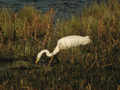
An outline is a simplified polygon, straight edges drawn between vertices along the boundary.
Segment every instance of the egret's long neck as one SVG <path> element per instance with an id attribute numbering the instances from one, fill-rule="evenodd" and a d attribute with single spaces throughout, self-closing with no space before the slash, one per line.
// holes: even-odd
<path id="1" fill-rule="evenodd" d="M 46 54 L 49 58 L 51 55 L 49 51 L 45 49 L 46 50 L 43 50 L 39 53 L 38 54 L 37 58 L 39 58 L 40 59 L 43 53 L 47 53 Z"/>
<path id="2" fill-rule="evenodd" d="M 47 53 L 45 54 L 49 56 L 50 55 L 49 51 L 45 49 L 46 50 L 42 50 L 42 51 L 38 53 L 37 58 L 35 62 L 35 63 L 39 63 L 38 62 L 40 59 L 43 53 Z"/>
<path id="3" fill-rule="evenodd" d="M 47 49 L 43 50 L 39 53 L 38 54 L 37 58 L 39 58 L 40 59 L 43 53 L 47 53 L 45 54 L 49 57 L 56 55 L 59 51 L 59 48 L 57 46 L 51 54 Z"/>
<path id="4" fill-rule="evenodd" d="M 46 49 L 41 51 L 42 52 L 38 53 L 36 62 L 34 63 L 37 63 L 40 59 L 43 53 L 47 53 L 45 54 L 49 57 L 56 55 L 59 51 L 59 47 L 57 45 L 56 47 L 52 53 L 51 53 L 47 50 Z"/>

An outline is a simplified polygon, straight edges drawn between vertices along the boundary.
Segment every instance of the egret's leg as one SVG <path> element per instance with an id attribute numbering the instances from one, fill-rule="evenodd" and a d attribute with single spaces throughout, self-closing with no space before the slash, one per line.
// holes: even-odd
<path id="1" fill-rule="evenodd" d="M 51 57 L 48 65 L 49 66 L 53 60 L 53 57 L 55 56 Z"/>
<path id="2" fill-rule="evenodd" d="M 72 47 L 72 55 L 71 62 L 73 65 L 74 61 L 74 51 Z"/>

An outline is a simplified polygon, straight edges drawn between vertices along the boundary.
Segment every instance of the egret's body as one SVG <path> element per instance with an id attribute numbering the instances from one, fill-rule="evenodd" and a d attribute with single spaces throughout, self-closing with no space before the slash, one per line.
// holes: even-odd
<path id="1" fill-rule="evenodd" d="M 47 50 L 46 49 L 41 51 L 42 52 L 38 53 L 36 62 L 34 63 L 38 63 L 38 62 L 40 59 L 43 53 L 47 53 L 45 54 L 49 57 L 51 57 L 55 55 L 61 50 L 63 50 L 75 47 L 82 45 L 86 45 L 90 43 L 91 41 L 89 37 L 90 36 L 86 36 L 82 37 L 84 36 L 74 35 L 70 35 L 72 36 L 67 36 L 62 38 L 58 40 L 57 45 L 53 52 L 51 53 Z"/>

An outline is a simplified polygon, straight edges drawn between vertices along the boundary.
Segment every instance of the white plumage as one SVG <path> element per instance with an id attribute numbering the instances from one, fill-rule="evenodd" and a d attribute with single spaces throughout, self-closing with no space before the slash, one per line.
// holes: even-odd
<path id="1" fill-rule="evenodd" d="M 84 36 L 74 35 L 70 35 L 72 36 L 67 36 L 62 38 L 58 40 L 57 45 L 53 52 L 51 53 L 46 49 L 45 49 L 38 53 L 37 57 L 37 61 L 36 59 L 35 63 L 39 63 L 38 62 L 40 59 L 43 53 L 47 53 L 45 54 L 49 57 L 51 57 L 57 54 L 60 50 L 67 49 L 75 47 L 82 45 L 86 45 L 90 43 L 91 41 L 89 37 L 90 36 Z"/>

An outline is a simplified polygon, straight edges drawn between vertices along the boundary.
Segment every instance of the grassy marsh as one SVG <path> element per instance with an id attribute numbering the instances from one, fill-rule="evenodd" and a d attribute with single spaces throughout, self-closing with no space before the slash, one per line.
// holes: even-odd
<path id="1" fill-rule="evenodd" d="M 51 9 L 47 12 L 43 14 L 43 13 L 30 6 L 26 6 L 15 14 L 11 9 L 5 8 L 0 9 L 0 60 L 5 60 L 12 59 L 13 62 L 16 62 L 18 60 L 23 60 L 29 63 L 24 63 L 16 68 L 13 63 L 13 68 L 7 68 L 9 70 L 1 71 L 0 78 L 0 88 L 3 90 L 8 90 L 6 89 L 12 90 L 14 89 L 19 90 L 23 89 L 32 90 L 36 89 L 37 90 L 69 90 L 67 89 L 74 90 L 119 90 L 120 88 L 120 54 L 119 56 L 120 50 L 120 4 L 115 0 L 111 0 L 106 3 L 99 4 L 95 3 L 90 7 L 83 10 L 82 15 L 78 16 L 74 16 L 67 20 L 56 20 L 56 26 L 54 26 L 54 20 L 53 20 L 55 13 L 53 9 Z M 89 35 L 93 41 L 90 45 L 84 46 L 62 51 L 54 58 L 54 62 L 57 58 L 60 62 L 50 67 L 48 66 L 44 66 L 36 65 L 33 63 L 38 52 L 46 47 L 51 52 L 56 45 L 57 40 L 62 37 L 68 35 L 73 35 L 71 34 L 83 35 L 81 36 Z M 44 59 L 48 59 L 45 56 Z"/>

